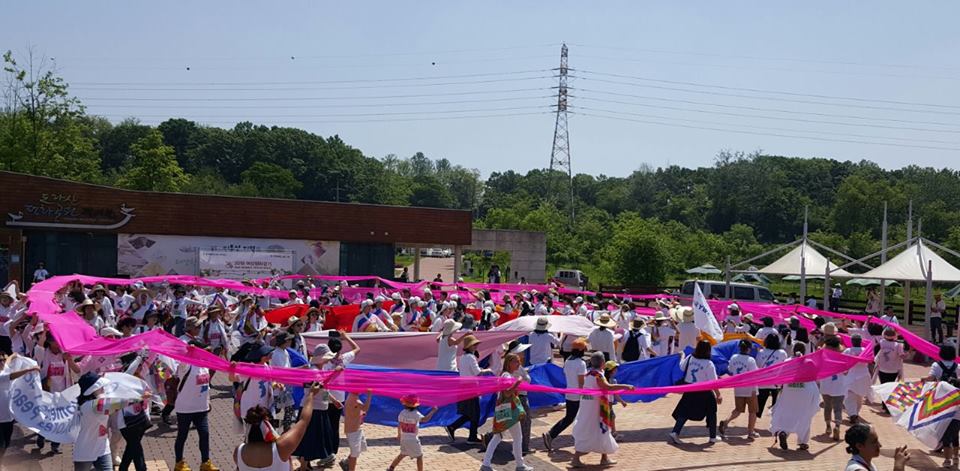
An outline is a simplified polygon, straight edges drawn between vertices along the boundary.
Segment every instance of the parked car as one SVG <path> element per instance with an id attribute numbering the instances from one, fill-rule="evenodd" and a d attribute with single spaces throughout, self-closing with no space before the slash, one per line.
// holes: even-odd
<path id="1" fill-rule="evenodd" d="M 421 248 L 420 251 L 421 256 L 432 257 L 448 257 L 452 256 L 452 249 L 434 248 Z"/>
<path id="2" fill-rule="evenodd" d="M 707 298 L 714 297 L 718 299 L 728 299 L 726 296 L 726 283 L 723 281 L 713 281 L 703 280 L 699 281 L 691 280 L 687 280 L 682 285 L 679 295 L 681 304 L 689 305 L 692 301 L 694 293 L 694 283 L 699 284 L 703 293 Z M 729 299 L 741 301 L 770 302 L 774 302 L 774 296 L 767 287 L 747 283 L 733 282 L 730 285 L 731 295 Z"/>
<path id="3" fill-rule="evenodd" d="M 568 288 L 575 289 L 582 289 L 587 283 L 587 277 L 580 270 L 566 269 L 557 270 L 553 278 Z"/>

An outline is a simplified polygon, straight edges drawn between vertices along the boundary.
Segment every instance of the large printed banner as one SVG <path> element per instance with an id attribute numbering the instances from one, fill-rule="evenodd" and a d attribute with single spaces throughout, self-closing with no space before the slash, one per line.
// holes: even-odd
<path id="1" fill-rule="evenodd" d="M 200 249 L 198 253 L 198 263 L 201 276 L 234 279 L 248 279 L 276 273 L 287 273 L 291 271 L 295 254 L 289 251 L 241 251 L 219 250 L 206 250 Z"/>
<path id="2" fill-rule="evenodd" d="M 201 275 L 200 251 L 213 251 L 246 253 L 261 252 L 290 252 L 290 263 L 278 274 L 319 275 L 339 273 L 340 243 L 331 241 L 264 239 L 225 237 L 203 237 L 139 234 L 118 234 L 118 274 L 134 277 L 169 275 Z M 267 272 L 254 276 L 270 277 L 274 273 Z"/>
<path id="3" fill-rule="evenodd" d="M 933 448 L 937 447 L 946 429 L 960 406 L 960 390 L 945 382 L 896 382 L 873 386 L 873 393 L 882 400 L 890 412 L 891 419 L 927 446 Z"/>

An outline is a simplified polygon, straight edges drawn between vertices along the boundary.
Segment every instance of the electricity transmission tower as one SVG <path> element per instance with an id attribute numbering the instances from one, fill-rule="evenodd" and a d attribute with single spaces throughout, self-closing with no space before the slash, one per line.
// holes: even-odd
<path id="1" fill-rule="evenodd" d="M 574 207 L 572 171 L 569 140 L 568 123 L 568 48 L 564 43 L 561 48 L 560 65 L 558 71 L 559 82 L 557 89 L 557 97 L 556 118 L 550 164 L 551 175 L 554 171 L 565 172 L 569 190 L 569 202 L 570 222 L 573 223 L 574 215 Z"/>

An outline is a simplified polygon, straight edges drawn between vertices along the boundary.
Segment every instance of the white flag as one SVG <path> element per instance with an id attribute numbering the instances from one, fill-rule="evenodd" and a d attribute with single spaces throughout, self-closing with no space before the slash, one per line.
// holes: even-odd
<path id="1" fill-rule="evenodd" d="M 694 283 L 695 288 L 693 300 L 694 320 L 695 325 L 699 330 L 713 338 L 714 341 L 721 342 L 723 338 L 723 332 L 718 322 L 701 290 L 699 283 Z"/>

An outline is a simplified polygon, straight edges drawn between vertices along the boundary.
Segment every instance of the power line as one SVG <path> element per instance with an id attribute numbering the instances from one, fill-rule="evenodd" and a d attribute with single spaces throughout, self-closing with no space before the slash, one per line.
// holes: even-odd
<path id="1" fill-rule="evenodd" d="M 490 98 L 467 100 L 455 100 L 431 102 L 397 103 L 365 103 L 343 104 L 323 104 L 323 108 L 369 108 L 405 106 L 425 106 L 459 104 L 501 102 L 537 100 L 541 100 L 555 97 L 551 95 L 541 95 L 532 97 Z M 152 109 L 280 109 L 316 109 L 319 105 L 147 105 Z M 145 105 L 103 104 L 98 104 L 96 109 L 105 108 L 121 108 L 142 109 Z"/>
<path id="2" fill-rule="evenodd" d="M 578 94 L 577 98 L 590 101 L 594 101 L 604 103 L 617 104 L 650 108 L 692 112 L 719 115 L 761 119 L 801 122 L 815 124 L 825 124 L 845 126 L 878 128 L 882 129 L 905 130 L 942 133 L 960 134 L 960 130 L 948 130 L 884 125 L 865 123 L 860 124 L 856 123 L 849 123 L 834 121 L 815 120 L 809 119 L 737 113 L 698 109 L 653 105 L 615 100 L 608 100 L 596 98 L 580 96 Z"/>
<path id="3" fill-rule="evenodd" d="M 876 145 L 906 148 L 914 148 L 955 151 L 960 151 L 960 148 L 950 148 L 934 146 L 913 145 L 877 142 L 848 139 L 825 138 L 809 136 L 801 136 L 776 133 L 757 132 L 742 130 L 725 129 L 712 127 L 688 125 L 676 123 L 667 123 L 659 121 L 647 120 L 642 120 L 597 114 L 576 112 L 576 114 L 583 116 L 589 116 L 608 119 L 663 126 L 678 127 L 692 129 L 704 130 L 773 137 L 778 137 L 811 140 L 821 141 Z"/>
<path id="4" fill-rule="evenodd" d="M 845 103 L 834 103 L 821 101 L 766 97 L 742 94 L 719 92 L 700 90 L 694 90 L 656 85 L 632 83 L 593 78 L 585 78 L 581 77 L 581 79 L 604 83 L 633 86 L 637 87 L 658 89 L 717 96 L 724 96 L 749 99 L 821 105 L 890 111 L 933 114 L 948 115 L 960 115 L 960 111 L 954 112 L 948 111 L 926 110 L 921 110 L 880 106 L 864 105 Z"/>
<path id="5" fill-rule="evenodd" d="M 461 113 L 528 110 L 538 109 L 549 110 L 553 107 L 546 105 L 544 106 L 533 106 L 511 107 L 472 109 L 442 110 L 428 110 L 405 112 L 360 113 L 343 113 L 312 115 L 260 115 L 249 119 L 299 118 L 318 118 L 351 117 L 390 116 L 399 115 L 419 115 L 438 114 Z M 230 118 L 233 116 L 227 115 L 201 115 L 191 117 L 197 119 L 203 119 Z M 169 116 L 163 115 L 141 115 L 137 117 L 150 118 L 166 118 Z M 102 116 L 115 117 L 124 117 L 126 116 L 115 114 L 100 115 Z"/>
<path id="6" fill-rule="evenodd" d="M 356 99 L 382 99 L 431 97 L 436 96 L 451 96 L 474 95 L 501 93 L 511 93 L 549 90 L 551 87 L 541 87 L 537 88 L 531 88 L 500 90 L 449 92 L 426 94 L 392 95 L 336 97 L 279 97 L 217 98 L 200 97 L 186 98 L 154 98 L 132 97 L 92 97 L 80 98 L 84 101 L 134 101 L 153 102 L 188 101 L 212 102 L 225 101 L 231 102 L 236 101 L 314 101 Z"/>
<path id="7" fill-rule="evenodd" d="M 187 86 L 196 85 L 209 85 L 213 86 L 226 85 L 236 85 L 240 86 L 253 85 L 314 85 L 356 83 L 375 83 L 432 80 L 489 77 L 499 76 L 522 75 L 536 73 L 552 72 L 552 69 L 534 69 L 514 71 L 448 75 L 404 77 L 373 79 L 360 79 L 317 81 L 250 81 L 228 82 L 207 82 L 203 81 L 189 82 L 72 82 L 72 85 L 91 85 L 118 86 L 129 85 L 133 86 L 142 85 L 146 86 L 155 85 L 163 85 L 174 86 L 183 85 Z"/>
<path id="8" fill-rule="evenodd" d="M 120 88 L 90 87 L 71 87 L 75 90 L 100 91 L 120 91 L 124 92 L 143 91 L 175 91 L 179 92 L 188 91 L 219 92 L 244 91 L 298 91 L 321 90 L 341 90 L 364 89 L 431 87 L 465 85 L 514 82 L 546 79 L 554 77 L 547 75 L 543 76 L 470 81 L 402 84 L 386 84 L 328 87 L 274 87 L 242 88 L 148 88 L 142 87 Z"/>
<path id="9" fill-rule="evenodd" d="M 946 141 L 927 139 L 901 138 L 899 137 L 868 135 L 845 133 L 840 133 L 828 131 L 813 131 L 762 126 L 719 123 L 714 121 L 710 121 L 671 117 L 667 116 L 600 109 L 585 107 L 576 107 L 580 109 L 595 112 L 601 112 L 657 119 L 664 119 L 677 121 L 712 125 L 735 126 L 739 128 L 757 129 L 774 131 L 806 133 L 859 138 L 878 139 L 897 140 L 909 142 L 919 142 L 936 143 L 960 146 L 960 142 L 954 141 Z"/>
<path id="10" fill-rule="evenodd" d="M 647 77 L 608 73 L 596 72 L 588 70 L 579 70 L 578 72 L 586 74 L 630 79 L 642 81 L 701 87 L 707 88 L 740 91 L 802 97 L 808 97 L 826 99 L 844 100 L 869 103 L 871 102 L 904 105 L 932 107 L 954 109 L 960 109 L 960 106 L 929 103 L 866 98 L 819 94 L 802 93 L 776 90 L 739 87 L 684 81 L 657 79 Z"/>
<path id="11" fill-rule="evenodd" d="M 533 112 L 475 115 L 452 116 L 413 118 L 397 118 L 375 119 L 353 120 L 319 120 L 275 121 L 271 124 L 315 124 L 326 123 L 343 124 L 348 123 L 355 124 L 389 122 L 424 121 L 463 119 L 498 118 L 509 117 L 554 114 L 548 110 L 541 112 Z M 239 120 L 237 121 L 205 121 L 205 123 L 236 124 L 245 120 Z"/>

